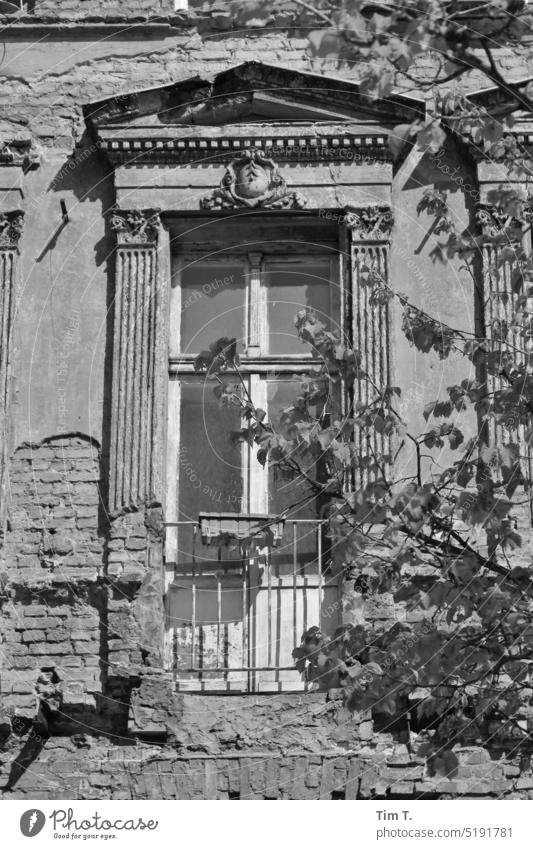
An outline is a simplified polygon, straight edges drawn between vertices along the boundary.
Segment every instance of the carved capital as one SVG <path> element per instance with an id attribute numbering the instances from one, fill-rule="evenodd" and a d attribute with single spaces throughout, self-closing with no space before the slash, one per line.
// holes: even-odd
<path id="1" fill-rule="evenodd" d="M 308 202 L 299 193 L 289 191 L 286 182 L 279 173 L 277 164 L 260 150 L 255 149 L 241 152 L 229 162 L 218 188 L 200 200 L 200 209 L 215 210 L 242 208 L 303 209 Z"/>
<path id="2" fill-rule="evenodd" d="M 12 212 L 0 213 L 0 249 L 16 249 L 23 230 L 24 214 L 20 209 Z"/>
<path id="3" fill-rule="evenodd" d="M 524 223 L 531 221 L 533 214 L 533 209 L 529 204 L 524 204 L 519 217 L 505 213 L 496 206 L 489 204 L 478 204 L 476 208 L 476 221 L 482 230 L 483 234 L 486 238 L 494 238 L 504 235 L 508 239 L 515 240 L 521 238 Z"/>
<path id="4" fill-rule="evenodd" d="M 35 149 L 31 138 L 16 138 L 16 139 L 0 141 L 0 165 L 5 166 L 19 166 L 25 171 L 38 167 L 40 163 L 40 158 L 39 154 Z"/>
<path id="5" fill-rule="evenodd" d="M 153 209 L 149 210 L 122 210 L 117 208 L 112 211 L 111 222 L 111 227 L 116 234 L 118 243 L 123 245 L 156 243 L 161 229 L 160 210 Z"/>
<path id="6" fill-rule="evenodd" d="M 351 231 L 354 239 L 366 241 L 389 241 L 393 223 L 393 217 L 392 212 L 389 206 L 369 206 L 356 209 L 352 208 L 348 209 L 343 220 L 346 225 Z"/>

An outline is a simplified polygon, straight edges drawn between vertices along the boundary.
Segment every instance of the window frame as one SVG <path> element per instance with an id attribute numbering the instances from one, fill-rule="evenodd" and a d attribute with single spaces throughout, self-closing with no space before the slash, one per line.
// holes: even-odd
<path id="1" fill-rule="evenodd" d="M 291 653 L 301 635 L 301 629 L 314 605 L 318 605 L 317 614 L 321 624 L 325 605 L 337 607 L 340 590 L 338 577 L 326 570 L 323 545 L 324 523 L 323 519 L 298 519 L 292 526 L 293 539 L 310 524 L 309 534 L 316 535 L 317 545 L 315 573 L 299 572 L 294 564 L 292 575 L 281 576 L 267 549 L 258 549 L 240 570 L 227 572 L 223 566 L 202 578 L 202 569 L 195 573 L 194 556 L 191 574 L 179 552 L 178 510 L 180 478 L 181 380 L 196 375 L 201 381 L 206 375 L 194 369 L 197 353 L 183 354 L 179 349 L 182 298 L 181 273 L 187 263 L 196 261 L 220 268 L 246 257 L 245 324 L 246 349 L 240 356 L 240 371 L 256 405 L 268 411 L 269 380 L 303 377 L 322 364 L 302 343 L 302 353 L 266 354 L 264 342 L 268 337 L 268 299 L 260 296 L 265 292 L 263 275 L 269 262 L 311 263 L 329 261 L 329 316 L 346 334 L 346 266 L 340 250 L 340 236 L 337 245 L 314 243 L 310 253 L 285 251 L 277 245 L 269 250 L 235 251 L 217 250 L 206 256 L 201 246 L 174 253 L 171 260 L 170 318 L 168 386 L 167 473 L 165 584 L 169 616 L 180 591 L 190 592 L 195 600 L 202 587 L 210 589 L 217 601 L 216 657 L 224 656 L 224 639 L 221 635 L 220 618 L 228 582 L 233 593 L 238 586 L 242 595 L 242 669 L 232 666 L 211 668 L 183 675 L 175 664 L 183 649 L 178 649 L 175 626 L 170 628 L 165 639 L 165 663 L 174 672 L 177 689 L 194 692 L 291 692 L 305 690 L 308 686 L 292 664 Z M 256 448 L 242 444 L 243 498 L 240 514 L 267 514 L 269 505 L 269 466 L 262 467 L 255 458 Z M 191 662 L 194 667 L 196 636 L 200 652 L 200 630 L 193 613 L 191 636 Z M 345 391 L 341 386 L 341 410 L 345 409 Z M 262 588 L 255 596 L 252 590 L 262 582 Z M 296 564 L 296 541 L 292 556 Z M 290 637 L 286 632 L 291 616 Z M 281 605 L 273 613 L 272 604 Z M 263 644 L 263 627 L 267 642 Z M 197 662 L 203 668 L 199 654 Z"/>
<path id="2" fill-rule="evenodd" d="M 253 300 L 252 295 L 262 288 L 263 259 L 284 262 L 279 251 L 222 251 L 207 256 L 197 247 L 172 256 L 172 282 L 170 299 L 169 372 L 167 441 L 167 526 L 165 560 L 167 573 L 177 567 L 178 533 L 176 522 L 179 491 L 180 408 L 180 376 L 202 375 L 193 366 L 198 353 L 184 354 L 180 352 L 180 342 L 182 293 L 180 278 L 183 268 L 194 261 L 219 267 L 225 263 L 229 265 L 250 256 L 262 258 L 255 266 L 250 260 L 246 270 L 245 309 L 245 336 L 247 343 L 251 342 L 240 356 L 240 372 L 248 382 L 251 396 L 258 407 L 267 409 L 268 378 L 275 375 L 304 376 L 312 369 L 321 366 L 321 360 L 304 350 L 299 354 L 268 354 L 261 351 L 261 343 L 268 335 L 268 313 L 266 300 L 261 297 Z M 268 513 L 268 466 L 263 467 L 253 458 L 251 447 L 242 444 L 243 493 L 244 513 Z M 287 261 L 310 263 L 310 257 L 330 261 L 330 315 L 338 314 L 339 326 L 344 327 L 344 280 L 338 253 L 331 256 L 331 249 L 325 246 L 322 252 L 315 251 L 311 254 L 287 253 Z M 344 407 L 344 392 L 340 402 Z M 228 378 L 236 373 L 226 372 Z M 171 579 L 167 574 L 167 586 Z"/>

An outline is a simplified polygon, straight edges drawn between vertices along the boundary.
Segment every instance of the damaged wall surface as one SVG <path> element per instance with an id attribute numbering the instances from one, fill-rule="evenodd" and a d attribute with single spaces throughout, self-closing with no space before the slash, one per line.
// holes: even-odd
<path id="1" fill-rule="evenodd" d="M 394 164 L 386 143 L 387 119 L 424 109 L 423 99 L 406 84 L 392 103 L 368 106 L 357 90 L 358 68 L 348 70 L 339 83 L 331 63 L 312 59 L 294 13 L 244 37 L 231 31 L 225 4 L 204 3 L 177 14 L 171 1 L 43 0 L 24 13 L 2 19 L 4 46 L 0 124 L 0 305 L 10 331 L 1 335 L 0 404 L 4 451 L 0 464 L 2 537 L 0 551 L 0 736 L 0 789 L 5 798 L 104 799 L 331 799 L 488 797 L 533 798 L 533 774 L 528 747 L 511 735 L 483 749 L 476 727 L 462 737 L 447 760 L 422 755 L 425 730 L 346 710 L 341 691 L 210 694 L 178 691 L 165 640 L 165 593 L 170 575 L 165 557 L 168 478 L 166 458 L 169 321 L 167 313 L 174 247 L 198 250 L 197 227 L 209 247 L 218 239 L 221 185 L 230 156 L 258 140 L 272 142 L 287 190 L 277 211 L 291 213 L 294 227 L 322 226 L 324 243 L 351 210 L 351 246 L 360 237 L 387 254 L 391 278 L 414 302 L 455 326 L 474 327 L 475 304 L 463 265 L 452 260 L 435 275 L 428 214 L 416 215 L 424 190 L 438 181 L 450 191 L 453 214 L 469 228 L 476 215 L 468 184 L 482 196 L 498 178 L 463 156 L 450 138 L 439 158 L 410 151 Z M 442 366 L 436 357 L 418 358 L 401 333 L 399 316 L 390 322 L 395 381 L 402 386 L 409 423 L 421 416 L 423 390 Z M 409 610 L 390 594 L 362 599 L 355 579 L 345 579 L 345 596 L 359 599 L 351 621 L 378 623 L 423 621 L 425 612 Z M 530 50 L 520 55 L 501 54 L 501 68 L 517 79 L 531 68 Z M 359 209 L 391 207 L 395 216 L 362 225 Z M 240 244 L 239 221 L 225 224 L 229 249 Z M 445 380 L 452 384 L 463 366 L 452 355 Z M 302 109 L 293 124 L 274 110 L 295 108 Z M 324 113 L 334 88 L 339 117 Z M 472 73 L 467 90 L 488 86 Z M 352 156 L 337 154 L 347 134 Z M 420 68 L 433 69 L 432 57 L 421 56 Z M 330 153 L 317 152 L 316 138 Z"/>

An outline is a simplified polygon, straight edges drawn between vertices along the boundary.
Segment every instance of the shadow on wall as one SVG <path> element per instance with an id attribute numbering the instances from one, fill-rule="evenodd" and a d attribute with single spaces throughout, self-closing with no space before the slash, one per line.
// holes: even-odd
<path id="1" fill-rule="evenodd" d="M 104 266 L 106 277 L 106 303 L 103 400 L 102 411 L 102 448 L 100 456 L 101 505 L 100 524 L 102 530 L 110 525 L 104 506 L 107 502 L 107 483 L 109 475 L 110 407 L 110 392 L 112 373 L 112 358 L 114 287 L 114 254 L 115 238 L 110 228 L 108 212 L 115 202 L 113 169 L 101 155 L 97 146 L 85 132 L 72 154 L 61 166 L 45 190 L 47 197 L 52 193 L 57 199 L 57 226 L 36 260 L 37 264 L 57 249 L 59 262 L 63 262 L 65 253 L 79 245 L 80 272 L 85 273 L 89 282 L 96 268 Z M 101 221 L 96 229 L 94 225 L 94 218 L 86 204 L 97 205 L 100 211 Z M 90 261 L 87 251 L 91 246 L 94 252 L 94 260 Z M 90 263 L 91 267 L 84 267 L 84 263 Z M 40 200 L 33 198 L 31 203 Z"/>

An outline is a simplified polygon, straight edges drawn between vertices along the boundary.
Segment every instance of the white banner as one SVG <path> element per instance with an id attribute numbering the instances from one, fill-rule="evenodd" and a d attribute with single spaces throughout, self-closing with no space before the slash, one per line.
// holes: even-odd
<path id="1" fill-rule="evenodd" d="M 357 849 L 398 846 L 413 849 L 450 846 L 456 849 L 479 847 L 516 847 L 523 849 L 531 846 L 531 801 L 501 801 L 496 799 L 479 801 L 462 800 L 454 801 L 385 802 L 354 801 L 333 809 L 333 802 L 291 802 L 278 805 L 274 812 L 253 801 L 237 809 L 228 802 L 160 801 L 36 801 L 34 805 L 27 801 L 2 801 L 2 844 L 8 849 L 22 846 L 37 849 L 61 846 L 67 841 L 80 845 L 128 847 L 186 847 L 190 849 L 287 849 L 295 844 L 310 849 L 323 849 L 333 842 Z"/>

